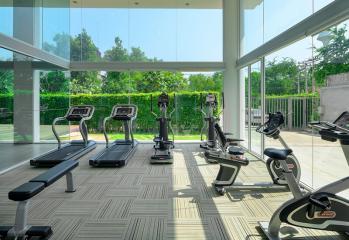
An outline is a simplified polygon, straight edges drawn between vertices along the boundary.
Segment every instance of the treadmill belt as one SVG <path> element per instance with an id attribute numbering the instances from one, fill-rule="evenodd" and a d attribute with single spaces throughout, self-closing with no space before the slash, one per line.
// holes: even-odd
<path id="1" fill-rule="evenodd" d="M 129 153 L 129 152 L 132 148 L 132 146 L 130 145 L 116 145 L 112 147 L 109 150 L 104 152 L 104 154 L 99 157 L 99 160 L 108 160 L 112 161 L 116 160 L 120 160 L 122 161 L 126 159 Z"/>
<path id="2" fill-rule="evenodd" d="M 42 159 L 47 160 L 58 160 L 58 159 L 62 160 L 69 156 L 70 154 L 74 154 L 75 153 L 81 149 L 84 148 L 84 145 L 69 145 L 71 146 L 64 147 L 59 150 L 60 151 L 55 151 L 50 154 L 47 155 L 42 158 Z"/>

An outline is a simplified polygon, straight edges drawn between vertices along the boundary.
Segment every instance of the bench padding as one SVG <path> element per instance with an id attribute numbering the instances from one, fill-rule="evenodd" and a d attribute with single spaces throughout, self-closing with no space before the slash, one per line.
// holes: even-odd
<path id="1" fill-rule="evenodd" d="M 17 201 L 23 201 L 27 200 L 31 198 L 39 193 L 44 190 L 45 186 L 45 184 L 41 182 L 27 182 L 9 192 L 8 196 L 10 200 Z"/>
<path id="2" fill-rule="evenodd" d="M 47 171 L 32 179 L 28 182 L 40 182 L 45 184 L 45 187 L 49 186 L 72 170 L 78 166 L 78 162 L 74 160 L 67 160 L 51 168 Z"/>

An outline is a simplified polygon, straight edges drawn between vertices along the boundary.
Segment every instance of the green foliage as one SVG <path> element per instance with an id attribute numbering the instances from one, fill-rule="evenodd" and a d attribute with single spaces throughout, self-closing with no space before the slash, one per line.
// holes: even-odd
<path id="1" fill-rule="evenodd" d="M 297 64 L 295 60 L 290 58 L 284 58 L 279 62 L 277 62 L 276 59 L 267 63 L 266 68 L 266 91 L 268 95 L 281 94 L 279 95 L 286 94 L 297 94 L 297 80 L 300 69 L 299 71 Z"/>
<path id="2" fill-rule="evenodd" d="M 6 94 L 13 93 L 13 71 L 1 71 L 0 69 L 0 94 Z"/>
<path id="3" fill-rule="evenodd" d="M 48 111 L 42 111 L 40 119 L 42 125 L 50 125 L 55 117 L 64 115 L 70 105 L 94 105 L 96 109 L 94 116 L 88 123 L 89 130 L 92 132 L 101 132 L 103 119 L 110 114 L 112 107 L 116 104 L 129 103 L 129 102 L 138 106 L 138 114 L 135 126 L 137 132 L 156 132 L 159 124 L 155 121 L 155 117 L 151 113 L 151 95 L 153 99 L 153 111 L 159 115 L 159 111 L 156 102 L 160 92 L 154 92 L 152 93 L 126 94 L 80 94 L 76 95 L 58 94 L 41 94 L 40 100 L 41 104 Z M 169 114 L 175 107 L 176 109 L 172 116 L 172 124 L 173 128 L 177 134 L 190 133 L 199 133 L 203 124 L 202 115 L 200 111 L 200 100 L 204 101 L 204 97 L 201 99 L 200 93 L 205 96 L 207 92 L 182 92 L 176 94 L 176 100 L 174 103 L 174 93 L 169 93 L 170 99 L 170 105 L 168 111 Z M 6 98 L 8 103 L 12 101 L 12 96 L 0 95 L 0 99 Z M 121 124 L 112 124 L 111 129 L 115 130 L 119 128 Z M 220 93 L 212 92 L 218 96 L 219 104 L 218 110 L 220 107 Z M 217 115 L 219 110 L 215 111 Z"/>
<path id="4" fill-rule="evenodd" d="M 330 39 L 329 43 L 319 48 L 315 48 L 315 52 L 316 54 L 315 58 L 318 61 L 315 67 L 314 75 L 316 80 L 317 86 L 326 86 L 326 76 L 349 72 L 349 38 L 346 38 L 347 29 L 346 25 L 340 28 L 336 27 L 330 29 Z"/>
<path id="5" fill-rule="evenodd" d="M 62 71 L 54 71 L 50 72 L 40 72 L 40 92 L 43 93 L 60 93 L 58 92 L 64 93 L 68 93 L 69 91 L 69 80 L 67 79 Z"/>

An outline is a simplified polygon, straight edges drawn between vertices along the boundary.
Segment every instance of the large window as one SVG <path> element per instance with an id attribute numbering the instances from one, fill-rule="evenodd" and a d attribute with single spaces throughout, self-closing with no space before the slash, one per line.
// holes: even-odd
<path id="1" fill-rule="evenodd" d="M 73 72 L 69 74 L 59 71 L 51 71 L 49 72 L 41 72 L 40 76 L 41 86 L 41 140 L 54 140 L 50 125 L 55 117 L 64 115 L 69 105 L 89 104 L 95 106 L 96 110 L 94 116 L 88 123 L 90 138 L 99 141 L 104 141 L 102 125 L 104 117 L 109 116 L 113 106 L 117 104 L 130 103 L 138 106 L 138 115 L 134 125 L 135 138 L 139 140 L 152 140 L 154 135 L 158 134 L 158 123 L 151 112 L 151 98 L 153 98 L 153 111 L 158 114 L 157 98 L 162 91 L 170 94 L 170 103 L 168 111 L 172 119 L 171 124 L 176 140 L 199 140 L 204 122 L 200 107 L 207 93 L 212 92 L 217 96 L 219 104 L 214 114 L 218 115 L 222 111 L 221 98 L 223 76 L 222 72 L 176 72 L 162 71 L 140 72 L 100 72 L 96 71 L 84 72 Z M 65 140 L 80 138 L 77 125 L 73 123 L 69 126 L 65 122 L 57 128 Z M 111 139 L 122 138 L 123 134 L 122 123 L 111 121 L 107 129 Z"/>
<path id="2" fill-rule="evenodd" d="M 240 29 L 241 43 L 241 56 L 242 56 L 253 50 L 303 20 L 320 9 L 331 3 L 334 0 L 285 0 L 281 1 L 277 0 L 240 0 L 240 21 L 241 25 Z"/>
<path id="3" fill-rule="evenodd" d="M 106 7 L 93 7 L 82 1 L 73 6 L 71 10 L 71 35 L 72 39 L 71 52 L 71 60 L 76 61 L 110 61 L 133 62 L 156 61 L 222 61 L 223 56 L 222 49 L 222 7 L 219 0 L 207 7 L 203 6 L 197 7 L 174 0 L 164 2 L 163 7 L 159 7 L 138 5 L 130 2 L 126 7 L 119 3 Z"/>
<path id="4" fill-rule="evenodd" d="M 244 87 L 250 89 L 245 94 L 251 93 L 245 102 L 250 101 L 249 105 L 245 103 L 246 108 L 251 107 L 245 127 L 251 126 L 249 139 L 251 140 L 250 150 L 259 154 L 263 144 L 252 129 L 261 122 L 257 123 L 253 116 L 254 111 L 259 112 L 263 103 L 260 99 L 264 100 L 265 114 L 281 111 L 286 119 L 281 131 L 281 136 L 293 151 L 300 163 L 302 171 L 301 181 L 313 188 L 317 188 L 346 176 L 349 168 L 339 142 L 330 142 L 322 140 L 317 132 L 308 127 L 310 121 L 328 121 L 333 122 L 343 111 L 348 111 L 349 102 L 347 96 L 349 92 L 349 20 L 321 32 L 314 36 L 304 38 L 265 57 L 264 62 L 264 77 L 261 73 L 259 63 L 250 65 L 250 74 L 245 73 L 247 68 L 241 70 L 240 75 L 242 79 L 249 77 Z M 265 137 L 263 146 L 282 148 L 281 143 L 276 140 Z M 264 82 L 264 99 L 260 94 L 260 85 Z M 349 196 L 347 192 L 342 194 Z"/>

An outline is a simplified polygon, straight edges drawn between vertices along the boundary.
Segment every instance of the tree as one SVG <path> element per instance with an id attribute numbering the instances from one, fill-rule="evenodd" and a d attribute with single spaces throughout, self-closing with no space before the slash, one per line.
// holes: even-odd
<path id="1" fill-rule="evenodd" d="M 116 61 L 123 62 L 128 61 L 128 54 L 127 49 L 123 47 L 122 42 L 122 40 L 118 37 L 116 37 L 114 41 L 115 45 L 112 48 L 112 49 L 106 51 L 104 55 L 104 59 L 108 61 Z"/>
<path id="2" fill-rule="evenodd" d="M 66 78 L 64 73 L 61 71 L 55 71 L 51 72 L 40 72 L 40 92 L 43 93 L 65 93 L 69 92 L 69 79 Z"/>
<path id="3" fill-rule="evenodd" d="M 346 38 L 345 34 L 347 33 L 346 25 L 340 28 L 336 27 L 330 29 L 330 41 L 326 44 L 319 48 L 315 48 L 315 58 L 317 63 L 314 67 L 314 74 L 316 81 L 317 86 L 322 86 L 327 85 L 325 81 L 327 76 L 336 74 L 349 72 L 349 38 Z"/>
<path id="4" fill-rule="evenodd" d="M 215 72 L 212 76 L 208 75 L 200 74 L 194 74 L 189 76 L 188 81 L 189 83 L 188 90 L 193 91 L 216 91 L 220 92 L 224 89 L 222 89 L 223 81 L 223 73 L 221 72 Z"/>
<path id="5" fill-rule="evenodd" d="M 94 43 L 91 37 L 90 37 L 84 28 L 81 33 L 76 36 L 76 37 L 71 39 L 71 60 L 74 61 L 95 62 L 100 61 L 101 55 L 98 49 Z M 82 93 L 87 93 L 91 94 L 96 93 L 100 93 L 102 86 L 102 81 L 100 76 L 99 76 L 97 71 L 90 71 L 86 72 L 71 72 L 71 91 L 73 94 Z"/>
<path id="6" fill-rule="evenodd" d="M 0 70 L 0 94 L 12 94 L 13 92 L 13 71 L 5 71 Z"/>
<path id="7" fill-rule="evenodd" d="M 298 81 L 300 76 L 298 75 L 300 70 L 298 68 L 297 64 L 295 60 L 291 58 L 284 58 L 279 62 L 275 59 L 271 61 L 266 64 L 266 71 L 265 75 L 266 75 L 265 79 L 266 83 L 266 93 L 269 95 L 278 95 L 293 94 L 297 94 L 298 89 L 297 88 Z"/>

